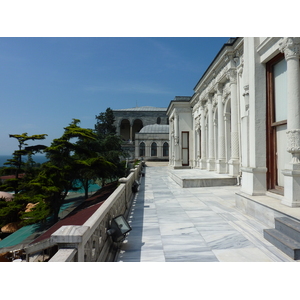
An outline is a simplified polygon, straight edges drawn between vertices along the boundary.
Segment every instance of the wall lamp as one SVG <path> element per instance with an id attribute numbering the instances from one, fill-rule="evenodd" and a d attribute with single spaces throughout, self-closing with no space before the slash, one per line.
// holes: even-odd
<path id="1" fill-rule="evenodd" d="M 107 230 L 107 234 L 112 237 L 113 241 L 116 242 L 120 242 L 125 239 L 125 235 L 130 231 L 132 230 L 132 229 L 127 221 L 124 217 L 123 215 L 120 215 L 112 219 L 110 228 Z"/>

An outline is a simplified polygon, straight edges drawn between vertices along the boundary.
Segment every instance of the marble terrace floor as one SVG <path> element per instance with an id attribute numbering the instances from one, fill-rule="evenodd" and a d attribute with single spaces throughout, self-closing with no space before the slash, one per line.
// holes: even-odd
<path id="1" fill-rule="evenodd" d="M 168 176 L 168 167 L 164 165 L 149 164 L 145 169 L 145 177 L 142 177 L 139 191 L 135 197 L 129 217 L 129 222 L 132 229 L 121 246 L 116 262 L 271 262 L 294 261 L 262 237 L 264 225 L 250 216 L 244 214 L 235 208 L 235 193 L 239 190 L 239 186 L 191 188 L 182 188 Z"/>

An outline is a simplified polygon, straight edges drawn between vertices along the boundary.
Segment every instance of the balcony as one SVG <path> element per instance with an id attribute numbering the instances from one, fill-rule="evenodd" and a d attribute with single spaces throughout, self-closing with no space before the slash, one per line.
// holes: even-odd
<path id="1" fill-rule="evenodd" d="M 263 233 L 264 229 L 269 228 L 275 213 L 280 214 L 277 206 L 276 211 L 263 203 L 262 197 L 258 197 L 249 205 L 241 205 L 240 187 L 236 185 L 205 187 L 182 187 L 172 179 L 167 163 L 159 162 L 148 162 L 143 171 L 141 165 L 136 166 L 128 177 L 120 180 L 120 185 L 115 191 L 82 226 L 64 226 L 51 235 L 50 243 L 57 245 L 59 249 L 49 262 L 86 261 L 145 262 L 269 262 L 294 261 L 264 238 Z M 111 237 L 106 233 L 112 218 L 120 214 L 125 214 L 132 229 L 123 242 L 113 243 Z M 296 218 L 300 210 L 291 208 L 290 212 L 285 211 L 284 213 Z M 132 185 L 135 180 L 140 182 L 138 193 L 132 193 Z M 190 170 L 190 175 L 195 176 L 196 170 Z M 142 171 L 146 175 L 141 177 Z"/>

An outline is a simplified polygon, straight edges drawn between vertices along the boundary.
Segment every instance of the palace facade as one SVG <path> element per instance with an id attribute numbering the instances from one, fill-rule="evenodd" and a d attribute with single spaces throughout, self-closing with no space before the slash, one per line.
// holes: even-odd
<path id="1" fill-rule="evenodd" d="M 194 88 L 194 93 L 192 97 L 175 98 L 169 105 L 167 112 L 170 124 L 169 135 L 170 144 L 169 157 L 169 166 L 173 168 L 190 167 L 236 177 L 241 184 L 241 193 L 252 196 L 270 194 L 280 198 L 283 204 L 293 207 L 300 206 L 300 70 L 299 66 L 300 46 L 300 38 L 245 37 L 230 39 L 220 50 Z"/>

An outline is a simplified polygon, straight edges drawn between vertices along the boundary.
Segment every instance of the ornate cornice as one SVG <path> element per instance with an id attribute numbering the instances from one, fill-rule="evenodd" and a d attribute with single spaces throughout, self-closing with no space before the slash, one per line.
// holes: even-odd
<path id="1" fill-rule="evenodd" d="M 299 59 L 300 53 L 300 38 L 298 37 L 286 37 L 288 38 L 284 38 L 284 39 L 279 45 L 279 50 L 283 53 L 284 53 L 286 61 L 287 60 L 292 58 L 296 58 Z"/>

